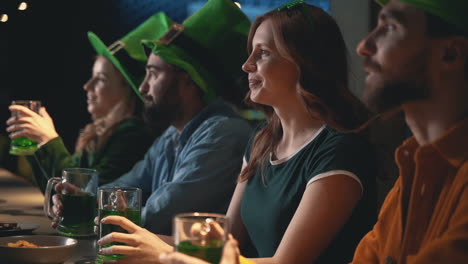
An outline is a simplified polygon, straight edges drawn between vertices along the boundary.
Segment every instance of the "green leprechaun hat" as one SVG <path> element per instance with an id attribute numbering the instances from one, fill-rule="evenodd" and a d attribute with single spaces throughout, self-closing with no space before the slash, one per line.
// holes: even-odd
<path id="1" fill-rule="evenodd" d="M 98 54 L 104 56 L 111 61 L 116 68 L 120 71 L 129 83 L 140 99 L 142 98 L 138 88 L 144 76 L 147 56 L 141 43 L 142 39 L 158 39 L 163 35 L 173 22 L 164 12 L 158 12 L 152 16 L 128 34 L 108 47 L 101 41 L 99 37 L 92 32 L 88 32 L 88 37 L 91 44 Z M 126 66 L 124 62 L 128 64 L 139 64 L 138 67 L 128 67 L 132 65 Z"/>
<path id="2" fill-rule="evenodd" d="M 468 34 L 468 18 L 467 14 L 468 8 L 468 0 L 400 0 L 400 1 L 421 9 L 423 11 L 441 18 L 443 20 L 450 24 L 451 24 Z M 386 5 L 390 0 L 377 0 L 375 1 L 382 5 Z"/>
<path id="3" fill-rule="evenodd" d="M 174 23 L 159 40 L 144 40 L 143 44 L 151 48 L 153 53 L 159 56 L 166 62 L 181 68 L 187 72 L 192 79 L 204 93 L 203 102 L 211 102 L 217 95 L 217 89 L 237 81 L 243 74 L 241 67 L 247 57 L 246 45 L 250 22 L 246 15 L 230 0 L 209 0 L 199 10 L 189 17 L 181 24 Z"/>

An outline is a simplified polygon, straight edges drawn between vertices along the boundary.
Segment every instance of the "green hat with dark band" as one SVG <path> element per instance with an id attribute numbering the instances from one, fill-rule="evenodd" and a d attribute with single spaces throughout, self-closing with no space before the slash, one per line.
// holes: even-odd
<path id="1" fill-rule="evenodd" d="M 247 57 L 246 45 L 250 22 L 244 13 L 230 0 L 208 0 L 208 2 L 181 24 L 174 23 L 161 38 L 142 42 L 151 49 L 153 53 L 159 56 L 166 62 L 181 68 L 188 73 L 191 78 L 204 93 L 203 101 L 207 103 L 213 100 L 216 96 L 218 90 L 227 84 L 232 85 L 240 76 L 244 76 L 241 67 Z"/>
<path id="2" fill-rule="evenodd" d="M 406 3 L 413 6 L 418 8 L 426 12 L 439 17 L 443 20 L 457 27 L 462 30 L 466 33 L 468 33 L 468 0 L 400 0 L 401 2 Z M 377 0 L 375 1 L 382 5 L 386 5 L 390 0 Z"/>
<path id="3" fill-rule="evenodd" d="M 152 16 L 128 34 L 108 47 L 101 41 L 99 37 L 92 32 L 88 32 L 88 37 L 91 44 L 98 54 L 104 56 L 111 61 L 116 68 L 120 71 L 141 100 L 142 97 L 138 88 L 145 75 L 145 67 L 147 60 L 147 56 L 141 43 L 142 39 L 159 39 L 166 31 L 173 22 L 164 12 L 158 12 Z M 138 65 L 135 67 L 129 67 L 133 65 L 124 65 L 125 63 Z"/>

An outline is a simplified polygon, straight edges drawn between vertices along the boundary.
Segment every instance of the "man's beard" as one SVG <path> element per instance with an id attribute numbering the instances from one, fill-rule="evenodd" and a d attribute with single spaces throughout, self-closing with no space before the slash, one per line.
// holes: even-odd
<path id="1" fill-rule="evenodd" d="M 167 88 L 165 92 L 161 97 L 157 99 L 157 102 L 145 103 L 143 114 L 143 117 L 146 124 L 153 132 L 159 135 L 166 129 L 176 120 L 181 116 L 181 106 L 178 99 L 179 98 L 176 85 L 172 85 Z"/>
<path id="2" fill-rule="evenodd" d="M 401 107 L 403 104 L 424 99 L 429 96 L 429 89 L 425 83 L 418 83 L 410 81 L 396 81 L 392 82 L 386 82 L 382 84 L 382 86 L 371 88 L 374 90 L 364 93 L 364 102 L 369 108 L 373 112 L 380 114 L 391 112 Z"/>
<path id="3" fill-rule="evenodd" d="M 383 79 L 366 88 L 363 96 L 363 100 L 370 110 L 379 114 L 384 114 L 394 112 L 406 103 L 422 100 L 428 98 L 430 95 L 430 89 L 428 85 L 427 67 L 426 60 L 422 57 L 426 54 L 419 54 L 411 61 L 413 62 L 400 66 L 402 70 L 407 71 L 404 78 L 389 80 Z M 379 65 L 373 65 L 371 61 L 366 61 L 366 64 L 377 70 L 377 74 L 381 69 Z"/>

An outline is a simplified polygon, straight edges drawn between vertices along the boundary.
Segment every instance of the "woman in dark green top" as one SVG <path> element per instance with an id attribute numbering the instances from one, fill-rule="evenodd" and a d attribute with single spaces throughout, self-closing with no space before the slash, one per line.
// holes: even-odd
<path id="1" fill-rule="evenodd" d="M 248 73 L 250 90 L 246 99 L 254 107 L 261 110 L 267 117 L 267 122 L 258 128 L 245 153 L 244 165 L 227 214 L 230 218 L 232 235 L 238 240 L 243 253 L 259 264 L 266 263 L 276 264 L 345 263 L 351 261 L 354 249 L 364 234 L 371 229 L 376 219 L 375 186 L 376 169 L 372 148 L 364 135 L 345 132 L 354 130 L 364 124 L 369 118 L 367 110 L 348 89 L 346 49 L 339 28 L 331 17 L 319 8 L 295 1 L 259 17 L 252 23 L 248 44 L 250 56 L 242 68 Z M 160 258 L 163 263 L 204 263 L 179 254 L 174 254 Z"/>
<path id="2" fill-rule="evenodd" d="M 39 143 L 40 148 L 31 156 L 27 157 L 37 183 L 43 192 L 49 177 L 60 177 L 63 169 L 70 167 L 95 168 L 99 174 L 99 184 L 103 184 L 111 181 L 129 171 L 137 161 L 141 160 L 154 139 L 140 117 L 141 101 L 132 89 L 133 83 L 123 75 L 120 69 L 115 66 L 113 62 L 104 55 L 98 55 L 95 60 L 90 80 L 83 86 L 87 96 L 87 108 L 93 120 L 82 130 L 77 140 L 74 155 L 68 151 L 55 129 L 52 119 L 43 106 L 37 114 L 22 106 L 11 106 L 10 111 L 18 111 L 22 114 L 19 119 L 11 118 L 7 121 L 10 138 L 27 137 Z M 144 74 L 144 69 L 140 68 L 141 74 Z"/>
<path id="3" fill-rule="evenodd" d="M 365 233 L 370 230 L 376 218 L 375 198 L 375 183 L 376 171 L 372 148 L 364 136 L 347 132 L 362 126 L 370 117 L 365 107 L 348 89 L 348 76 L 345 44 L 336 22 L 322 9 L 303 3 L 281 7 L 257 18 L 252 24 L 248 44 L 250 56 L 242 68 L 248 73 L 250 90 L 246 100 L 265 113 L 268 121 L 252 139 L 251 145 L 246 151 L 243 169 L 228 212 L 232 222 L 232 233 L 249 255 L 258 258 L 257 263 L 345 263 L 351 260 L 354 248 Z"/>

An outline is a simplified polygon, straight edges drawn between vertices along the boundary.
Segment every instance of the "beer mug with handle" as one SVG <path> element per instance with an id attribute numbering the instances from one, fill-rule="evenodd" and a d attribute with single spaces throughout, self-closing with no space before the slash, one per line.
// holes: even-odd
<path id="1" fill-rule="evenodd" d="M 52 220 L 55 216 L 51 206 L 51 197 L 56 185 L 60 183 L 62 187 L 59 193 L 63 206 L 62 214 L 59 219 L 57 230 L 62 235 L 73 237 L 81 237 L 94 236 L 94 219 L 97 214 L 97 199 L 98 177 L 97 171 L 93 169 L 77 168 L 68 168 L 63 170 L 62 177 L 56 177 L 50 178 L 47 184 L 44 203 L 44 214 Z"/>
<path id="2" fill-rule="evenodd" d="M 173 224 L 174 250 L 180 252 L 202 259 L 212 264 L 218 264 L 221 258 L 224 245 L 227 239 L 227 235 L 229 232 L 228 218 L 224 215 L 218 214 L 194 212 L 192 213 L 185 213 L 179 214 L 174 217 Z"/>
<path id="3" fill-rule="evenodd" d="M 141 227 L 141 216 L 142 192 L 140 188 L 130 187 L 100 187 L 98 191 L 99 226 L 99 239 L 100 239 L 108 234 L 113 232 L 128 233 L 126 230 L 117 225 L 108 224 L 104 224 L 100 221 L 106 217 L 112 215 L 123 216 Z M 115 255 L 99 255 L 97 260 L 110 260 L 123 257 L 123 255 L 113 254 Z M 110 244 L 101 246 L 101 248 L 122 244 L 117 242 Z"/>

